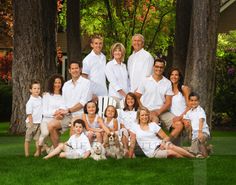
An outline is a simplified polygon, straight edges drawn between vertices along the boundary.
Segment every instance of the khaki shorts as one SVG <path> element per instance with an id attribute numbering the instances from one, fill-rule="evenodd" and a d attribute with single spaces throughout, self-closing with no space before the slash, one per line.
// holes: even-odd
<path id="1" fill-rule="evenodd" d="M 204 133 L 203 134 L 203 142 L 199 142 L 201 141 L 197 139 L 197 138 L 193 140 L 192 139 L 191 145 L 189 149 L 189 152 L 196 154 L 200 154 L 201 153 L 199 148 L 200 148 L 201 145 L 206 145 L 210 138 L 208 134 Z"/>
<path id="2" fill-rule="evenodd" d="M 26 128 L 27 126 L 25 137 L 25 141 L 26 141 L 30 142 L 33 138 L 36 142 L 39 138 L 40 134 L 40 124 L 34 124 L 30 125 L 29 123 L 26 123 Z"/>
<path id="3" fill-rule="evenodd" d="M 163 150 L 159 148 L 157 148 L 154 152 L 154 153 L 153 157 L 156 158 L 167 158 L 168 154 L 167 150 Z"/>
<path id="4" fill-rule="evenodd" d="M 62 128 L 61 132 L 63 133 L 68 130 L 69 127 L 70 129 L 70 125 L 72 120 L 72 116 L 70 115 L 65 115 L 63 119 L 62 118 L 60 125 L 61 123 L 61 130 Z"/>
<path id="5" fill-rule="evenodd" d="M 160 121 L 164 124 L 164 126 L 168 131 L 170 129 L 173 123 L 173 118 L 175 117 L 174 114 L 173 114 L 169 112 L 165 112 L 160 115 L 159 116 Z"/>

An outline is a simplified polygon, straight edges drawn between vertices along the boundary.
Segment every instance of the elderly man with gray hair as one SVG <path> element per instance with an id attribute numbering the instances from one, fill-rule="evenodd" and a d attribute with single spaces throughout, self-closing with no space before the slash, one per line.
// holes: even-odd
<path id="1" fill-rule="evenodd" d="M 151 54 L 145 50 L 143 49 L 144 45 L 144 39 L 143 35 L 139 34 L 135 34 L 132 38 L 132 42 L 133 52 L 130 56 L 128 60 L 128 72 L 130 80 L 131 92 L 135 92 L 140 84 L 144 79 L 152 74 L 152 72 L 154 60 Z"/>

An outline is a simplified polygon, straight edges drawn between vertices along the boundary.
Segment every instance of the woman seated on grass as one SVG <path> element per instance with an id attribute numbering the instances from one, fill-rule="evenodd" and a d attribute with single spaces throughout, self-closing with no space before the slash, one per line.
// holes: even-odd
<path id="1" fill-rule="evenodd" d="M 85 124 L 83 120 L 79 119 L 78 119 L 73 122 L 74 135 L 72 135 L 66 143 L 61 143 L 50 153 L 46 156 L 45 155 L 44 159 L 48 159 L 58 154 L 60 158 L 75 159 L 83 158 L 84 159 L 90 156 L 91 146 L 89 140 L 85 134 L 83 132 L 85 128 Z"/>
<path id="2" fill-rule="evenodd" d="M 137 115 L 137 123 L 139 124 L 133 124 L 132 128 L 130 129 L 131 133 L 131 144 L 129 152 L 129 156 L 132 158 L 134 153 L 134 149 L 136 140 L 142 150 L 147 157 L 154 158 L 169 158 L 173 157 L 180 158 L 185 157 L 192 158 L 195 156 L 190 153 L 183 149 L 183 148 L 176 146 L 169 141 L 169 138 L 161 128 L 154 122 L 150 122 L 150 112 L 147 108 L 143 107 L 142 107 L 138 110 Z"/>

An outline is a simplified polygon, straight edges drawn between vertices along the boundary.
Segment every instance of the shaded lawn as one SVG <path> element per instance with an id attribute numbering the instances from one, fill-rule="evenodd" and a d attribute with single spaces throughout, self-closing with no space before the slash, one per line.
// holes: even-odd
<path id="1" fill-rule="evenodd" d="M 105 184 L 141 184 L 145 185 L 150 184 L 159 184 L 163 185 L 168 184 L 188 185 L 203 184 L 214 184 L 218 185 L 227 184 L 235 184 L 236 180 L 235 174 L 236 166 L 236 147 L 234 143 L 236 142 L 235 132 L 218 132 L 212 134 L 214 135 L 212 142 L 215 147 L 215 152 L 210 158 L 206 159 L 149 159 L 142 156 L 132 160 L 128 159 L 116 160 L 111 159 L 104 161 L 93 161 L 92 159 L 82 160 L 70 160 L 54 158 L 46 161 L 41 158 L 35 158 L 33 157 L 25 158 L 23 147 L 24 137 L 20 136 L 8 136 L 6 130 L 9 127 L 5 124 L 0 124 L 0 184 L 6 185 L 11 184 Z M 68 138 L 68 133 L 62 137 L 64 141 Z M 32 154 L 34 147 L 32 143 Z"/>

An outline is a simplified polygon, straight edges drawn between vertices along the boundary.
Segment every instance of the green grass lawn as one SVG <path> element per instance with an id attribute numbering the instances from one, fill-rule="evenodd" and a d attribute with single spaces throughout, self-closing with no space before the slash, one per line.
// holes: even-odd
<path id="1" fill-rule="evenodd" d="M 235 170 L 236 172 L 236 136 L 235 132 L 213 132 L 213 138 L 211 142 L 214 146 L 214 154 L 207 159 L 150 159 L 143 157 L 138 157 L 135 159 L 129 159 L 115 160 L 111 159 L 104 161 L 93 161 L 92 159 L 82 160 L 70 160 L 55 158 L 46 161 L 41 158 L 36 158 L 32 157 L 24 158 L 24 151 L 23 147 L 24 137 L 20 136 L 9 136 L 7 133 L 8 125 L 5 123 L 0 123 L 0 185 L 17 184 L 35 185 L 48 184 L 84 184 L 100 184 L 105 185 L 118 184 L 141 184 L 146 185 L 151 184 L 170 185 L 174 184 L 179 185 L 204 185 L 208 184 L 221 185 L 233 185 L 236 181 Z M 63 140 L 66 140 L 67 135 L 63 135 Z M 32 154 L 34 147 L 32 144 Z"/>

